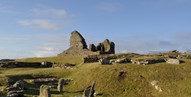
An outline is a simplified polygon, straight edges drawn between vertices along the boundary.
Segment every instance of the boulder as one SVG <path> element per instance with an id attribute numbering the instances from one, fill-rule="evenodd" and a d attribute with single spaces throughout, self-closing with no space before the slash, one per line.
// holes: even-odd
<path id="1" fill-rule="evenodd" d="M 49 86 L 47 85 L 41 85 L 40 88 L 40 93 L 39 97 L 51 97 L 50 90 Z"/>
<path id="2" fill-rule="evenodd" d="M 18 88 L 22 90 L 25 90 L 23 89 L 28 88 L 26 86 L 26 82 L 22 81 L 24 80 L 20 80 L 18 81 L 12 86 Z"/>
<path id="3" fill-rule="evenodd" d="M 57 89 L 59 90 L 57 91 L 61 93 L 62 91 L 63 93 L 63 86 L 65 82 L 66 81 L 62 78 L 60 80 L 59 78 Z"/>
<path id="4" fill-rule="evenodd" d="M 109 59 L 104 58 L 102 59 L 101 60 L 100 58 L 99 63 L 103 65 L 106 64 L 111 64 Z"/>
<path id="5" fill-rule="evenodd" d="M 176 59 L 175 59 L 170 58 L 166 60 L 166 63 L 173 64 L 180 64 L 180 60 Z"/>

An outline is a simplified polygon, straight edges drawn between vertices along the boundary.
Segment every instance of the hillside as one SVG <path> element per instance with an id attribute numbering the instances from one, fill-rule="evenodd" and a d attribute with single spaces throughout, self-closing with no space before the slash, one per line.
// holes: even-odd
<path id="1" fill-rule="evenodd" d="M 7 78 L 15 79 L 21 78 L 25 79 L 28 83 L 30 87 L 24 96 L 31 97 L 35 95 L 37 96 L 39 92 L 39 86 L 31 83 L 30 79 L 36 77 L 42 77 L 53 76 L 59 78 L 67 78 L 74 79 L 69 84 L 64 86 L 64 92 L 60 94 L 54 89 L 51 89 L 52 97 L 72 97 L 82 95 L 82 90 L 84 89 L 94 81 L 96 81 L 95 89 L 97 93 L 101 93 L 100 97 L 189 97 L 191 92 L 190 93 L 191 85 L 190 87 L 191 81 L 191 77 L 190 79 L 191 73 L 191 60 L 185 59 L 185 63 L 178 65 L 173 65 L 164 63 L 160 63 L 156 64 L 143 66 L 144 65 L 137 65 L 129 63 L 125 64 L 107 65 L 101 65 L 98 63 L 91 63 L 81 64 L 77 65 L 74 69 L 70 70 L 59 68 L 58 67 L 54 68 L 10 68 L 6 69 L 2 68 L 0 70 L 0 84 L 1 88 L 5 88 Z M 52 61 L 59 60 L 60 62 L 64 60 L 64 58 L 60 59 L 55 57 L 45 58 L 35 59 L 37 61 L 47 60 Z M 152 81 L 158 81 L 157 85 L 163 90 L 160 92 L 153 87 L 151 84 Z M 80 58 L 76 58 L 72 59 L 70 58 L 65 60 L 73 62 L 81 63 Z M 18 61 L 34 61 L 34 59 L 23 59 Z M 1 97 L 3 97 L 4 93 L 0 92 Z"/>

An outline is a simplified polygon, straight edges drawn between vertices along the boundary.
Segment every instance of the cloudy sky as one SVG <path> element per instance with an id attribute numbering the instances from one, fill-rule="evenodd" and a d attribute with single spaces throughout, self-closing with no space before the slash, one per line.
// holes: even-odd
<path id="1" fill-rule="evenodd" d="M 187 49 L 191 49 L 191 0 L 0 0 L 0 36 L 1 34 L 0 43 L 0 59 L 7 58 L 41 57 L 48 56 L 54 56 L 61 52 L 65 50 L 69 47 L 69 42 L 70 32 L 77 30 L 83 35 L 86 40 L 87 44 L 93 43 L 97 44 L 107 38 L 116 43 L 116 53 L 127 52 L 146 53 L 156 51 L 165 51 L 172 50 L 176 49 L 182 51 L 186 51 Z"/>

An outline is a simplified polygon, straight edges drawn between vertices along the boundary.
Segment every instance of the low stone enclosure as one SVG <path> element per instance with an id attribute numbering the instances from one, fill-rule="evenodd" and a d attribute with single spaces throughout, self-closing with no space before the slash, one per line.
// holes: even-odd
<path id="1" fill-rule="evenodd" d="M 35 97 L 51 97 L 51 94 L 60 94 L 64 93 L 65 84 L 66 85 L 68 85 L 74 79 L 59 78 L 50 77 L 46 78 L 40 78 L 34 79 L 31 81 L 27 81 L 22 79 L 15 81 L 17 82 L 11 83 L 6 87 L 2 90 L 8 95 L 5 97 L 27 97 L 29 96 L 24 96 L 33 90 L 35 88 L 39 88 L 38 91 L 39 91 L 38 94 L 35 93 L 34 95 L 39 95 L 37 96 L 32 96 Z M 98 95 L 103 95 L 99 93 L 96 93 L 94 88 L 95 86 L 95 80 L 92 84 L 92 85 L 87 86 L 86 88 L 76 92 L 79 92 L 81 95 L 83 92 L 83 95 L 79 97 L 94 97 Z M 57 92 L 55 91 L 56 89 L 57 91 Z M 36 91 L 35 89 L 34 91 Z"/>
<path id="2" fill-rule="evenodd" d="M 176 52 L 172 51 L 169 52 L 157 54 L 152 54 L 144 55 L 129 53 L 131 54 L 117 54 L 119 55 L 114 54 L 96 55 L 90 55 L 86 57 L 83 58 L 83 62 L 85 63 L 89 63 L 98 62 L 101 64 L 118 64 L 125 63 L 140 64 L 145 65 L 149 64 L 153 64 L 165 62 L 169 64 L 180 64 L 184 62 L 184 61 L 181 60 L 186 59 L 190 59 L 190 54 L 185 53 L 181 53 L 177 51 Z"/>
<path id="3" fill-rule="evenodd" d="M 36 68 L 41 67 L 52 67 L 53 63 L 51 62 L 46 62 L 48 61 L 42 62 L 21 62 L 11 61 L 8 61 L 4 62 L 0 62 L 0 68 L 16 68 L 23 67 L 21 68 L 30 67 L 38 67 Z"/>

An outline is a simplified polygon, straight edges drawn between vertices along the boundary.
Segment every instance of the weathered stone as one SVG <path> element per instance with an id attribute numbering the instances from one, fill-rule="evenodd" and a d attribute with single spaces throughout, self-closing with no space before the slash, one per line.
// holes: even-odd
<path id="1" fill-rule="evenodd" d="M 22 90 L 24 90 L 26 87 L 25 82 L 22 80 L 20 80 L 16 82 L 13 86 L 14 87 L 16 87 Z"/>
<path id="2" fill-rule="evenodd" d="M 33 83 L 37 84 L 40 83 L 38 84 L 44 83 L 57 82 L 58 82 L 58 79 L 56 78 L 40 78 L 36 79 L 33 79 L 32 81 Z"/>
<path id="3" fill-rule="evenodd" d="M 115 46 L 114 42 L 111 42 L 107 39 L 105 40 L 101 43 L 100 42 L 97 46 L 97 51 L 99 51 L 104 54 L 114 54 L 115 52 Z"/>
<path id="4" fill-rule="evenodd" d="M 115 54 L 115 43 L 114 42 L 110 42 L 110 51 L 108 51 L 112 54 Z"/>
<path id="5" fill-rule="evenodd" d="M 83 97 L 94 97 L 95 89 L 94 91 L 95 83 L 94 81 L 92 84 L 92 85 L 89 86 L 84 90 Z"/>
<path id="6" fill-rule="evenodd" d="M 126 77 L 127 72 L 123 71 L 121 71 L 120 73 L 119 71 L 118 80 L 119 81 L 124 80 Z"/>
<path id="7" fill-rule="evenodd" d="M 104 51 L 106 52 L 109 52 L 110 50 L 110 43 L 108 39 L 107 39 L 102 42 L 102 43 L 104 47 Z"/>
<path id="8" fill-rule="evenodd" d="M 70 48 L 83 49 L 87 49 L 87 46 L 85 40 L 82 36 L 78 31 L 74 31 L 71 33 L 70 42 Z"/>
<path id="9" fill-rule="evenodd" d="M 21 90 L 22 91 L 17 90 L 19 91 L 11 91 L 7 93 L 7 97 L 24 97 L 23 91 Z"/>
<path id="10" fill-rule="evenodd" d="M 97 52 L 96 47 L 94 44 L 90 44 L 89 46 L 89 50 L 95 52 L 96 50 Z"/>
<path id="11" fill-rule="evenodd" d="M 189 55 L 188 54 L 187 59 L 191 59 L 191 55 Z"/>
<path id="12" fill-rule="evenodd" d="M 70 41 L 70 48 L 59 54 L 57 55 L 62 56 L 84 56 L 93 55 L 108 54 L 114 54 L 115 52 L 115 46 L 114 42 L 111 42 L 107 39 L 103 41 L 105 42 L 99 43 L 96 47 L 94 44 L 90 44 L 89 46 L 89 50 L 87 47 L 86 41 L 85 40 L 81 34 L 77 31 L 73 31 L 71 34 Z"/>
<path id="13" fill-rule="evenodd" d="M 98 51 L 104 52 L 104 47 L 102 43 L 100 43 L 96 46 L 97 50 Z"/>
<path id="14" fill-rule="evenodd" d="M 170 58 L 166 60 L 166 63 L 173 64 L 180 64 L 180 60 L 176 59 L 172 59 Z"/>
<path id="15" fill-rule="evenodd" d="M 89 51 L 91 50 L 87 49 L 87 46 L 85 40 L 79 32 L 75 31 L 74 30 L 71 34 L 70 41 L 70 48 L 59 54 L 57 55 L 62 56 L 82 56 L 93 55 L 97 55 L 100 53 Z"/>
<path id="16" fill-rule="evenodd" d="M 135 64 L 139 64 L 140 66 L 140 64 L 145 65 L 150 64 L 154 64 L 164 62 L 166 61 L 163 59 L 131 59 L 131 61 L 130 59 L 131 63 Z"/>
<path id="17" fill-rule="evenodd" d="M 49 86 L 47 85 L 41 85 L 40 88 L 40 93 L 39 97 L 51 97 L 50 90 Z"/>
<path id="18" fill-rule="evenodd" d="M 66 81 L 62 78 L 60 80 L 59 78 L 57 89 L 59 90 L 57 91 L 61 93 L 62 91 L 63 93 L 63 86 L 65 82 Z"/>
<path id="19" fill-rule="evenodd" d="M 101 60 L 100 58 L 99 63 L 103 65 L 106 64 L 111 64 L 109 59 L 104 58 L 102 59 Z"/>
<path id="20" fill-rule="evenodd" d="M 52 67 L 53 65 L 53 63 L 51 62 L 43 61 L 45 62 L 41 62 L 41 67 Z"/>
<path id="21" fill-rule="evenodd" d="M 120 59 L 116 59 L 115 62 L 116 63 L 129 63 L 130 61 L 128 59 L 124 58 L 118 58 Z"/>

